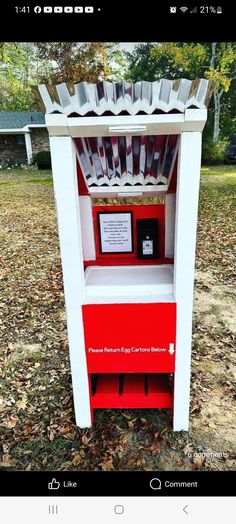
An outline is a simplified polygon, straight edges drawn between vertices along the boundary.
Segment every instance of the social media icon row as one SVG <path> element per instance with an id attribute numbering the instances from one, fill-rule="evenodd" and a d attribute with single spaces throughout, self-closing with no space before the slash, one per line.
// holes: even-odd
<path id="1" fill-rule="evenodd" d="M 39 6 L 35 6 L 34 11 L 37 14 L 42 13 L 40 12 L 47 13 L 57 13 L 55 14 L 64 13 L 68 13 L 66 14 L 73 13 L 93 13 L 94 11 L 94 6 L 45 6 L 43 7 Z M 98 8 L 98 11 L 100 11 L 100 8 Z"/>

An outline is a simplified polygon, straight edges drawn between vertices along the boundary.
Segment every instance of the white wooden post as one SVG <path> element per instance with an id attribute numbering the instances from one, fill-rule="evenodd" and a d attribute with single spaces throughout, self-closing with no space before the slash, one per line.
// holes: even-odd
<path id="1" fill-rule="evenodd" d="M 26 150 L 28 166 L 31 163 L 32 159 L 32 147 L 31 138 L 31 134 L 32 133 L 29 132 L 25 133 L 25 140 Z"/>
<path id="2" fill-rule="evenodd" d="M 190 378 L 191 356 L 192 318 L 194 271 L 196 234 L 201 158 L 201 132 L 182 132 L 181 139 L 178 163 L 178 171 L 176 203 L 175 244 L 174 292 L 177 305 L 176 355 L 176 367 L 174 385 L 174 416 L 173 427 L 174 431 L 188 430 L 189 417 Z"/>
<path id="3" fill-rule="evenodd" d="M 168 193 L 165 197 L 165 257 L 173 257 L 174 255 L 174 241 L 175 221 L 175 201 L 176 197 L 174 193 Z"/>
<path id="4" fill-rule="evenodd" d="M 81 212 L 81 232 L 82 236 L 83 258 L 85 260 L 95 260 L 96 258 L 95 240 L 94 231 L 91 196 L 79 196 L 79 205 Z"/>
<path id="5" fill-rule="evenodd" d="M 56 202 L 59 231 L 60 244 L 67 318 L 67 324 L 71 366 L 76 422 L 81 428 L 91 426 L 91 417 L 89 391 L 88 377 L 84 341 L 84 333 L 82 315 L 82 305 L 84 298 L 85 290 L 83 261 L 81 239 L 81 232 L 78 188 L 76 166 L 76 156 L 73 141 L 70 137 L 50 137 L 50 142 L 54 187 Z"/>

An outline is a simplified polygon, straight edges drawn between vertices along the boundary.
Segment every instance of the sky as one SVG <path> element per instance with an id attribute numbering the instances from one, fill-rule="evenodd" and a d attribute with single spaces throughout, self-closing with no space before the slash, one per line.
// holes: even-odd
<path id="1" fill-rule="evenodd" d="M 121 48 L 127 51 L 132 52 L 136 44 L 137 46 L 138 42 L 133 42 L 135 43 L 131 42 L 128 43 L 124 42 L 120 42 L 119 45 Z"/>

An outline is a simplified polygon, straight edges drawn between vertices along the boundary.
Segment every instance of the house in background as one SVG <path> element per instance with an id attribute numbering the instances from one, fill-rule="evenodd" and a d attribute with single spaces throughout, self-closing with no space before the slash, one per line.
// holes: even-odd
<path id="1" fill-rule="evenodd" d="M 15 164 L 20 165 L 26 165 L 31 163 L 32 157 L 35 154 L 43 150 L 49 150 L 49 138 L 47 129 L 45 123 L 45 118 L 43 113 L 38 111 L 18 111 L 14 112 L 0 112 L 0 167 L 11 166 Z"/>

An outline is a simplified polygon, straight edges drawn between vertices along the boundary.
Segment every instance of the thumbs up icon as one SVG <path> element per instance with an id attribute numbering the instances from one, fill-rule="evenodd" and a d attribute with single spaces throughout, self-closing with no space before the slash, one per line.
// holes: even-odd
<path id="1" fill-rule="evenodd" d="M 56 480 L 54 477 L 50 483 L 48 483 L 48 489 L 51 490 L 58 490 L 60 487 L 60 482 L 56 481 Z"/>

